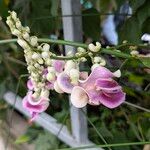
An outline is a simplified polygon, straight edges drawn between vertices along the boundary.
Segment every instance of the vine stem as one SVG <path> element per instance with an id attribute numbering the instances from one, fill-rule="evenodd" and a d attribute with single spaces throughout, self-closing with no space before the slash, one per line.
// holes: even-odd
<path id="1" fill-rule="evenodd" d="M 61 150 L 76 150 L 80 149 L 95 148 L 99 148 L 99 147 L 103 148 L 110 147 L 122 147 L 120 146 L 124 147 L 122 146 L 128 146 L 141 145 L 150 144 L 150 141 L 146 141 L 144 142 L 139 142 L 125 143 L 119 143 L 113 144 L 101 145 L 97 145 L 85 146 L 72 148 L 68 148 L 58 149 Z"/>
<path id="2" fill-rule="evenodd" d="M 43 38 L 39 38 L 38 41 L 38 42 L 53 43 L 63 45 L 68 45 L 76 47 L 81 47 L 87 49 L 88 49 L 88 45 L 86 44 L 76 42 L 61 40 L 56 40 Z M 110 48 L 112 47 L 108 48 L 101 48 L 99 52 L 93 54 L 102 53 L 111 55 L 115 55 L 114 56 L 128 59 L 131 58 L 135 58 L 131 55 L 126 53 L 120 52 L 116 49 L 117 50 L 113 50 L 116 48 L 114 47 Z M 51 56 L 52 59 L 65 60 L 79 59 L 79 58 L 88 56 L 88 52 L 90 51 L 87 51 L 87 52 L 79 56 L 68 56 L 70 57 L 66 56 Z M 4 44 L 13 43 L 17 42 L 17 39 L 7 39 L 5 40 L 0 40 L 0 44 Z M 117 46 L 116 47 L 117 49 Z"/>

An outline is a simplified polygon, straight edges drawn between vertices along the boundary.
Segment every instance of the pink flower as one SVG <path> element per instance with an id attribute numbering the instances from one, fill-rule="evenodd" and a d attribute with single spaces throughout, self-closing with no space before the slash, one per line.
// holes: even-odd
<path id="1" fill-rule="evenodd" d="M 34 88 L 34 87 L 33 83 L 31 79 L 30 78 L 27 82 L 27 87 L 29 90 L 33 90 Z"/>
<path id="2" fill-rule="evenodd" d="M 61 73 L 63 71 L 65 64 L 65 62 L 61 60 L 54 60 L 52 64 L 53 67 L 55 68 L 56 72 Z"/>
<path id="3" fill-rule="evenodd" d="M 59 87 L 63 92 L 67 93 L 71 93 L 73 88 L 75 85 L 71 83 L 71 80 L 69 76 L 66 72 L 64 72 L 60 73 L 57 77 L 57 83 Z M 80 72 L 80 79 L 86 79 L 88 76 L 87 72 Z"/>
<path id="4" fill-rule="evenodd" d="M 38 115 L 39 113 L 43 112 L 48 108 L 49 104 L 49 99 L 44 97 L 39 97 L 41 98 L 37 101 L 36 102 L 33 96 L 32 97 L 32 92 L 30 92 L 32 91 L 28 92 L 26 96 L 24 98 L 22 104 L 23 102 L 23 107 L 30 112 L 30 113 L 32 117 L 30 121 L 36 120 L 35 119 Z"/>
<path id="5" fill-rule="evenodd" d="M 86 80 L 82 81 L 79 82 L 81 83 L 77 86 L 73 87 L 72 91 L 71 92 L 71 101 L 73 105 L 79 108 L 84 107 L 87 103 L 97 105 L 101 104 L 109 108 L 114 108 L 118 106 L 125 101 L 125 94 L 122 90 L 121 85 L 120 87 L 116 81 L 112 79 L 113 77 L 118 76 L 119 71 L 118 71 L 114 73 L 110 72 L 107 68 L 103 67 L 98 67 L 96 68 L 95 68 Z"/>

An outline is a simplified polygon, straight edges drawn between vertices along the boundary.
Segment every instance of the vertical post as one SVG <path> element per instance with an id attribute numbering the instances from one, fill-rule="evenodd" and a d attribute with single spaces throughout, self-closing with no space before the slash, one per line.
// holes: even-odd
<path id="1" fill-rule="evenodd" d="M 72 16 L 63 17 L 63 25 L 64 39 L 78 42 L 82 41 L 82 20 L 80 16 L 73 16 L 76 15 L 80 15 L 81 13 L 81 7 L 80 0 L 61 0 L 62 15 L 70 15 Z M 87 122 L 85 114 L 83 114 L 82 110 L 86 112 L 86 107 L 81 110 L 82 109 L 78 109 L 73 106 L 70 106 L 71 125 L 72 127 L 72 134 L 78 143 L 86 143 L 88 140 L 87 126 Z M 65 46 L 65 53 L 69 52 L 70 51 L 75 52 L 75 49 L 71 46 Z"/>

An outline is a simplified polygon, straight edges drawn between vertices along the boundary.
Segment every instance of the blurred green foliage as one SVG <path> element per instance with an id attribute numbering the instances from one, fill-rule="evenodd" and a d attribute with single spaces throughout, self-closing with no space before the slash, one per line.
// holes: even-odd
<path id="1" fill-rule="evenodd" d="M 101 106 L 100 107 L 88 106 L 88 116 L 89 118 L 106 140 L 109 143 L 116 143 L 137 141 L 150 140 L 150 114 L 136 109 L 136 108 L 123 105 L 115 110 L 110 110 Z M 62 18 L 61 13 L 60 0 L 47 0 L 43 1 L 35 0 L 0 0 L 0 16 L 3 18 L 0 22 L 0 39 L 6 39 L 12 37 L 5 23 L 6 18 L 8 14 L 7 10 L 16 10 L 24 25 L 31 27 L 31 32 L 36 35 L 42 37 L 49 37 L 53 35 L 63 40 L 62 31 Z M 148 108 L 150 108 L 150 94 L 148 85 L 150 81 L 150 68 L 149 70 L 150 64 L 148 57 L 146 61 L 141 58 L 143 65 L 140 61 L 130 60 L 122 67 L 122 76 L 119 81 L 127 95 L 127 100 L 138 105 Z M 9 44 L 7 45 L 0 45 L 0 115 L 0 119 L 5 119 L 6 111 L 9 107 L 2 100 L 2 96 L 7 89 L 15 92 L 16 86 L 20 75 L 28 73 L 24 64 L 24 59 L 23 52 L 19 46 L 14 44 Z M 125 1 L 123 0 L 82 0 L 82 12 L 84 37 L 85 43 L 89 38 L 93 41 L 100 40 L 101 30 L 100 25 L 107 16 L 97 15 L 101 13 L 107 13 L 112 11 L 114 14 Z M 124 40 L 134 43 L 141 43 L 141 35 L 146 32 L 150 33 L 150 0 L 129 0 L 129 3 L 133 10 L 133 14 L 130 18 L 126 17 L 124 24 L 118 28 L 119 38 L 120 43 Z M 27 133 L 16 140 L 16 144 L 20 144 L 25 142 L 34 143 L 37 150 L 46 150 L 58 148 L 67 146 L 58 141 L 53 135 L 47 133 L 40 128 L 34 125 L 28 128 Z M 55 117 L 58 121 L 67 125 L 70 130 L 71 130 L 70 120 L 68 115 L 69 107 L 67 95 L 59 95 L 54 92 L 51 92 L 51 104 L 47 112 Z M 116 58 L 111 58 L 105 54 L 104 56 L 108 62 L 108 66 L 112 71 L 117 69 L 123 64 L 124 60 Z M 92 141 L 98 144 L 104 144 L 102 142 L 89 122 L 89 136 Z M 27 78 L 23 78 L 18 92 L 20 96 L 24 96 L 26 92 L 26 83 Z M 130 147 L 128 146 L 123 148 L 126 150 L 139 150 L 143 148 L 140 146 L 134 146 Z M 58 47 L 52 44 L 53 50 L 59 53 L 62 47 Z M 122 150 L 122 148 L 114 148 L 114 150 Z M 84 70 L 89 70 L 89 66 L 87 66 Z M 123 49 L 123 51 L 128 51 L 128 49 Z"/>

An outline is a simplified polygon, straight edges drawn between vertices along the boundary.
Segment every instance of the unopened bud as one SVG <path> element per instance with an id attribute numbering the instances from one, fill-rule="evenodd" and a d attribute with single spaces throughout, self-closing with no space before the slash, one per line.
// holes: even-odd
<path id="1" fill-rule="evenodd" d="M 30 38 L 30 42 L 32 46 L 37 46 L 38 42 L 37 44 L 38 38 L 35 36 L 33 36 Z"/>
<path id="2" fill-rule="evenodd" d="M 50 45 L 46 43 L 47 44 L 44 44 L 42 49 L 44 50 L 42 51 L 49 51 L 50 47 Z"/>

